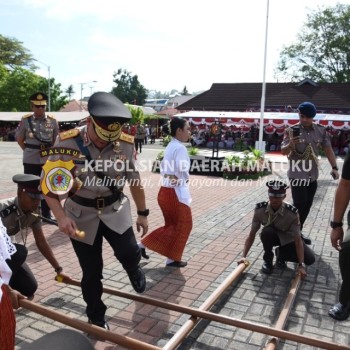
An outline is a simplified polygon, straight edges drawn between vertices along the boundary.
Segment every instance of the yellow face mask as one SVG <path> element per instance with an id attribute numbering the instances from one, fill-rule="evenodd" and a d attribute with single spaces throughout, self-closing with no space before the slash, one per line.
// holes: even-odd
<path id="1" fill-rule="evenodd" d="M 117 140 L 120 136 L 122 131 L 122 126 L 121 124 L 116 122 L 112 123 L 107 126 L 108 130 L 102 128 L 94 121 L 93 117 L 89 118 L 92 120 L 94 127 L 96 133 L 99 138 L 105 141 L 109 142 Z"/>

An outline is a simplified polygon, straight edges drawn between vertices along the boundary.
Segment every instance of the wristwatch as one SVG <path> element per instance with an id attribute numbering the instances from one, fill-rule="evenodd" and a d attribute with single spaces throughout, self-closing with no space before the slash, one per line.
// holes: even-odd
<path id="1" fill-rule="evenodd" d="M 63 268 L 60 266 L 56 268 L 55 267 L 55 271 L 58 275 L 59 274 L 63 271 Z"/>
<path id="2" fill-rule="evenodd" d="M 338 167 L 336 165 L 332 167 L 333 170 L 337 170 L 338 172 Z"/>
<path id="3" fill-rule="evenodd" d="M 301 267 L 305 268 L 305 264 L 303 263 L 299 263 L 298 266 Z"/>
<path id="4" fill-rule="evenodd" d="M 149 214 L 149 209 L 146 209 L 142 211 L 137 211 L 137 213 L 139 216 L 143 216 L 147 217 Z"/>
<path id="5" fill-rule="evenodd" d="M 335 229 L 336 228 L 341 227 L 343 226 L 343 222 L 340 222 L 330 221 L 330 224 L 331 228 Z"/>

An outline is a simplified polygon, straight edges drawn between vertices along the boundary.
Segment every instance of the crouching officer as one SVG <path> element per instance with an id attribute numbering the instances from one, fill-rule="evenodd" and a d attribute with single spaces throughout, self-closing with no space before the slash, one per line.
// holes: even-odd
<path id="1" fill-rule="evenodd" d="M 59 228 L 71 238 L 72 244 L 82 269 L 82 277 L 81 286 L 84 299 L 87 305 L 86 312 L 90 322 L 98 326 L 109 329 L 105 317 L 106 307 L 101 298 L 103 290 L 102 279 L 103 264 L 102 251 L 103 237 L 107 240 L 128 275 L 134 290 L 139 293 L 145 292 L 146 284 L 145 276 L 139 265 L 141 254 L 134 233 L 129 199 L 123 193 L 124 182 L 128 181 L 131 193 L 136 205 L 138 215 L 136 223 L 138 232 L 142 227 L 144 234 L 148 229 L 147 215 L 149 211 L 146 207 L 144 190 L 141 184 L 140 175 L 135 166 L 134 159 L 134 141 L 132 136 L 122 133 L 122 125 L 130 121 L 131 113 L 115 95 L 104 92 L 97 92 L 91 96 L 88 102 L 88 110 L 90 115 L 87 119 L 86 125 L 61 133 L 52 151 L 58 153 L 49 158 L 43 169 L 42 186 L 46 199 L 58 222 Z M 75 194 L 67 198 L 63 207 L 60 201 L 62 194 L 58 195 L 55 191 L 57 183 L 63 179 L 62 175 L 67 173 L 67 168 L 74 179 L 74 187 L 65 187 L 65 195 Z M 55 174 L 55 166 L 58 166 L 57 176 L 47 176 L 47 174 Z M 79 231 L 85 231 L 84 239 L 78 236 Z"/>
<path id="2" fill-rule="evenodd" d="M 46 114 L 46 108 L 48 99 L 47 95 L 41 92 L 37 92 L 30 97 L 32 112 L 23 116 L 16 131 L 16 139 L 23 152 L 23 159 L 24 173 L 41 176 L 42 166 L 46 162 L 45 151 L 53 145 L 58 134 L 59 128 L 57 120 L 52 115 Z M 48 219 L 53 220 L 48 206 L 44 199 L 41 204 L 42 215 Z"/>
<path id="3" fill-rule="evenodd" d="M 244 246 L 243 253 L 243 257 L 238 263 L 245 262 L 246 257 L 255 239 L 256 235 L 262 224 L 263 228 L 260 235 L 264 250 L 263 260 L 264 260 L 261 271 L 267 274 L 271 274 L 274 268 L 273 261 L 274 256 L 273 247 L 278 246 L 275 250 L 276 256 L 276 266 L 280 268 L 286 268 L 286 261 L 294 262 L 298 264 L 298 273 L 300 273 L 302 278 L 306 276 L 305 265 L 310 265 L 314 263 L 315 259 L 313 251 L 305 244 L 301 238 L 300 229 L 300 223 L 297 209 L 293 206 L 283 201 L 286 196 L 286 190 L 288 186 L 285 182 L 278 180 L 272 180 L 267 182 L 269 201 L 258 203 L 255 208 L 251 229 Z"/>
<path id="4" fill-rule="evenodd" d="M 26 247 L 27 238 L 28 234 L 32 231 L 34 235 L 36 245 L 41 253 L 50 263 L 57 274 L 62 274 L 62 268 L 57 261 L 43 233 L 39 206 L 42 195 L 39 189 L 40 183 L 40 177 L 29 174 L 18 174 L 12 177 L 13 182 L 18 183 L 17 197 L 3 200 L 0 201 L 0 216 L 8 234 L 14 242 L 17 250 L 10 259 L 6 261 L 12 271 L 12 276 L 9 283 L 10 287 L 18 291 L 29 298 L 33 297 L 38 285 L 36 280 L 26 261 L 28 251 Z"/>

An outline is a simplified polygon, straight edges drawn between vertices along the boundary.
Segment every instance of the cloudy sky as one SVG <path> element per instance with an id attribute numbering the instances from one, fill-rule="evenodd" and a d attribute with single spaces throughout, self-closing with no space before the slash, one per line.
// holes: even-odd
<path id="1" fill-rule="evenodd" d="M 94 91 L 110 91 L 113 86 L 113 73 L 119 68 L 124 68 L 133 74 L 137 74 L 141 83 L 149 90 L 169 91 L 173 89 L 182 90 L 185 85 L 190 92 L 206 90 L 214 83 L 261 82 L 263 77 L 267 0 L 220 0 L 214 1 L 182 0 L 174 1 L 146 0 L 98 0 L 0 0 L 0 34 L 18 39 L 40 63 L 37 73 L 47 77 L 49 67 L 52 76 L 65 89 L 72 84 L 78 99 L 83 85 L 83 97 Z M 332 0 L 269 0 L 269 10 L 266 73 L 266 81 L 270 82 L 275 81 L 274 73 L 280 50 L 293 42 L 311 10 L 316 10 L 321 6 L 334 6 L 336 2 Z M 350 0 L 342 0 L 341 3 L 350 4 Z"/>

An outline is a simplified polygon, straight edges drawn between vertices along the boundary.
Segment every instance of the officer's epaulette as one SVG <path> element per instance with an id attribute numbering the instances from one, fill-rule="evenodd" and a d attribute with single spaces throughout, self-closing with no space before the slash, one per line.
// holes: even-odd
<path id="1" fill-rule="evenodd" d="M 11 205 L 5 208 L 0 211 L 0 215 L 2 218 L 6 218 L 8 216 L 12 213 L 16 211 L 17 211 L 17 206 L 14 204 Z"/>
<path id="2" fill-rule="evenodd" d="M 60 140 L 65 140 L 76 137 L 80 134 L 80 130 L 77 128 L 73 128 L 75 129 L 72 129 L 59 133 Z"/>
<path id="3" fill-rule="evenodd" d="M 261 202 L 256 204 L 256 209 L 267 207 L 268 203 L 269 202 Z"/>
<path id="4" fill-rule="evenodd" d="M 46 114 L 47 117 L 51 119 L 57 119 L 52 115 Z"/>
<path id="5" fill-rule="evenodd" d="M 34 115 L 32 114 L 34 113 L 29 113 L 27 114 L 23 116 L 22 115 L 22 119 L 28 118 Z"/>
<path id="6" fill-rule="evenodd" d="M 316 124 L 315 122 L 315 126 L 322 128 L 325 128 L 325 126 L 321 124 Z"/>
<path id="7" fill-rule="evenodd" d="M 129 143 L 134 144 L 134 136 L 130 135 L 126 133 L 122 132 L 120 137 L 119 140 L 124 141 Z"/>
<path id="8" fill-rule="evenodd" d="M 298 209 L 294 206 L 290 204 L 286 204 L 285 207 L 287 209 L 293 212 L 293 213 L 297 213 L 298 211 Z"/>

